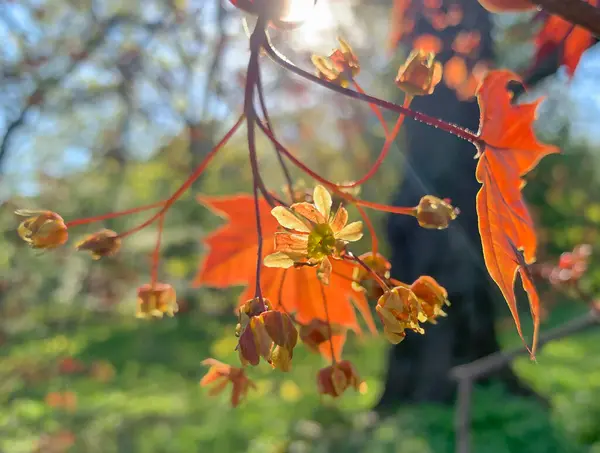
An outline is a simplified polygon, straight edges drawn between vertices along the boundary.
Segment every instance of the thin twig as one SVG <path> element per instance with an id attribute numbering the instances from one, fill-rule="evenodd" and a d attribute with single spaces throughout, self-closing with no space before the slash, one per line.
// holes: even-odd
<path id="1" fill-rule="evenodd" d="M 483 378 L 500 369 L 510 363 L 517 357 L 527 353 L 526 349 L 522 347 L 518 347 L 507 351 L 500 351 L 467 364 L 454 367 L 450 372 L 451 378 L 458 380 L 469 378 L 474 380 Z M 549 342 L 567 337 L 574 334 L 596 327 L 600 324 L 600 311 L 596 308 L 592 308 L 589 312 L 567 322 L 562 325 L 550 330 L 539 337 L 538 348 L 542 347 Z"/>

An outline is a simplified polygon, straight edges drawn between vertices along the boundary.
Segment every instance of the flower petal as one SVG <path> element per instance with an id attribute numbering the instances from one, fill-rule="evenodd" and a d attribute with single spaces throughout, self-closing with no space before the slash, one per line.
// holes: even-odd
<path id="1" fill-rule="evenodd" d="M 290 233 L 285 233 L 281 232 L 274 235 L 275 249 L 276 251 L 290 254 L 298 254 L 304 257 L 307 253 L 308 241 L 308 235 L 301 235 Z"/>
<path id="2" fill-rule="evenodd" d="M 296 203 L 291 206 L 291 208 L 294 212 L 312 222 L 318 224 L 324 224 L 328 221 L 318 209 L 312 204 L 305 202 Z"/>
<path id="3" fill-rule="evenodd" d="M 336 233 L 334 233 L 336 239 L 344 240 L 345 241 L 352 242 L 357 241 L 361 239 L 363 235 L 362 231 L 363 225 L 362 221 L 357 221 L 346 225 L 343 229 Z"/>
<path id="4" fill-rule="evenodd" d="M 345 226 L 348 220 L 348 213 L 346 209 L 342 206 L 340 206 L 337 211 L 333 219 L 330 223 L 330 225 L 334 233 L 334 234 L 340 232 Z"/>
<path id="5" fill-rule="evenodd" d="M 294 212 L 287 208 L 282 206 L 277 206 L 272 209 L 271 214 L 276 218 L 280 225 L 286 228 L 302 232 L 310 232 L 310 229 L 302 219 L 297 216 Z"/>
<path id="6" fill-rule="evenodd" d="M 286 269 L 292 267 L 294 264 L 294 260 L 292 259 L 286 254 L 282 252 L 276 252 L 267 256 L 263 259 L 263 263 L 266 267 L 277 268 L 282 268 Z"/>
<path id="7" fill-rule="evenodd" d="M 323 285 L 329 285 L 332 271 L 332 265 L 329 259 L 325 257 L 317 270 L 317 276 L 320 281 Z"/>
<path id="8" fill-rule="evenodd" d="M 321 185 L 317 185 L 314 190 L 313 195 L 313 200 L 315 205 L 318 210 L 327 220 L 329 219 L 332 203 L 332 199 L 330 194 L 325 187 Z"/>

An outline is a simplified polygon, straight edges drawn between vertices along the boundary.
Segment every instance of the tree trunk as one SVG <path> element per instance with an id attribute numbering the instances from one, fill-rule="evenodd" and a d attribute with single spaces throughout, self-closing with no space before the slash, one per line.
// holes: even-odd
<path id="1" fill-rule="evenodd" d="M 435 325 L 427 324 L 425 335 L 409 333 L 404 341 L 391 349 L 384 391 L 377 409 L 384 410 L 399 404 L 419 402 L 452 402 L 456 387 L 447 375 L 452 366 L 466 363 L 497 351 L 499 347 L 495 332 L 494 303 L 500 293 L 489 278 L 483 262 L 475 205 L 476 194 L 480 186 L 475 177 L 475 146 L 441 131 L 407 119 L 404 128 L 407 141 L 407 151 L 404 179 L 393 203 L 400 206 L 416 206 L 422 195 L 429 194 L 451 199 L 453 204 L 461 209 L 461 213 L 447 230 L 439 231 L 420 228 L 413 218 L 405 216 L 389 217 L 388 232 L 392 252 L 391 259 L 393 276 L 409 284 L 421 275 L 431 275 L 447 289 L 452 306 L 447 309 L 448 316 Z M 464 14 L 460 24 L 438 31 L 432 27 L 422 1 L 414 2 L 412 11 L 416 18 L 414 31 L 402 39 L 408 48 L 414 38 L 428 33 L 440 38 L 445 45 L 438 57 L 443 63 L 455 55 L 451 45 L 459 31 L 477 31 L 482 38 L 475 57 L 466 60 L 470 68 L 478 61 L 490 61 L 492 57 L 489 16 L 476 0 L 444 0 L 443 7 L 459 3 Z M 459 102 L 456 92 L 441 82 L 432 96 L 417 97 L 411 106 L 415 109 L 473 130 L 478 130 L 479 110 L 476 101 Z M 508 367 L 499 374 L 512 391 L 526 394 L 532 392 L 520 383 Z"/>

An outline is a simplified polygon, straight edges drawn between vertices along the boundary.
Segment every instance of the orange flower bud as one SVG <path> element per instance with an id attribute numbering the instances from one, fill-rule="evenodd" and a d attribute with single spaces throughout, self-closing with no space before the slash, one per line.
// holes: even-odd
<path id="1" fill-rule="evenodd" d="M 97 260 L 105 256 L 113 256 L 119 251 L 121 244 L 121 240 L 116 232 L 108 229 L 104 229 L 87 236 L 76 244 L 76 250 L 85 250 L 90 251 L 93 259 Z"/>
<path id="2" fill-rule="evenodd" d="M 220 393 L 224 390 L 228 383 L 232 383 L 233 386 L 231 398 L 231 403 L 234 408 L 245 398 L 250 388 L 256 389 L 256 385 L 246 376 L 245 371 L 241 368 L 237 368 L 220 362 L 214 359 L 206 359 L 201 363 L 210 367 L 210 369 L 200 382 L 200 386 L 205 387 L 214 384 L 209 391 L 209 396 L 214 396 Z"/>
<path id="3" fill-rule="evenodd" d="M 327 367 L 321 369 L 317 375 L 317 382 L 318 392 L 323 395 L 329 395 L 333 397 L 337 397 L 344 393 L 347 388 L 352 387 L 356 390 L 358 390 L 362 381 L 361 380 L 355 368 L 351 362 L 344 360 Z"/>
<path id="4" fill-rule="evenodd" d="M 393 344 L 398 344 L 406 337 L 405 329 L 410 329 L 418 333 L 424 333 L 424 331 L 419 325 L 420 302 L 408 286 L 397 286 L 383 295 L 377 302 L 376 310 L 384 326 L 384 333 L 387 339 Z"/>
<path id="5" fill-rule="evenodd" d="M 258 299 L 254 299 L 244 304 L 243 309 L 252 314 L 243 326 L 243 330 L 239 338 L 238 349 L 242 365 L 250 364 L 254 366 L 258 365 L 261 357 L 274 367 L 286 372 L 291 369 L 291 360 L 293 356 L 293 350 L 297 342 L 298 333 L 290 317 L 285 313 L 272 310 L 270 304 L 265 300 L 269 310 L 260 312 L 255 305 Z"/>
<path id="6" fill-rule="evenodd" d="M 313 352 L 319 353 L 319 346 L 325 342 L 330 341 L 332 335 L 338 335 L 344 332 L 344 327 L 337 324 L 332 324 L 330 325 L 325 321 L 316 318 L 311 320 L 308 325 L 301 325 L 299 333 L 300 338 L 307 348 Z"/>
<path id="7" fill-rule="evenodd" d="M 325 57 L 317 55 L 313 55 L 311 59 L 317 71 L 318 77 L 341 86 L 345 88 L 349 86 L 352 79 L 358 75 L 360 71 L 360 64 L 350 45 L 344 40 L 338 37 L 340 46 L 331 53 L 329 57 Z"/>
<path id="8" fill-rule="evenodd" d="M 383 294 L 383 290 L 376 281 L 371 273 L 361 266 L 356 266 L 353 271 L 353 281 L 352 286 L 355 291 L 366 291 L 368 297 L 374 299 L 381 297 Z M 371 252 L 367 252 L 359 257 L 360 259 L 385 281 L 387 281 L 390 277 L 391 265 L 387 259 L 380 254 L 375 255 Z"/>
<path id="9" fill-rule="evenodd" d="M 432 52 L 426 52 L 420 49 L 417 49 L 412 51 L 404 64 L 399 69 L 396 79 L 396 85 L 408 95 L 412 96 L 432 94 L 437 84 L 441 81 L 442 75 L 442 66 L 439 62 L 435 60 L 435 54 Z"/>
<path id="10" fill-rule="evenodd" d="M 446 314 L 443 310 L 444 305 L 450 305 L 448 298 L 447 292 L 436 280 L 429 276 L 421 276 L 411 285 L 411 289 L 420 302 L 421 312 L 421 321 L 423 322 L 427 320 L 432 323 L 436 323 L 436 318 L 440 316 L 446 316 Z"/>
<path id="11" fill-rule="evenodd" d="M 456 208 L 446 201 L 431 195 L 427 195 L 422 197 L 419 204 L 415 209 L 414 214 L 418 221 L 421 227 L 431 229 L 446 229 L 449 225 L 450 221 L 455 220 L 460 211 Z"/>
<path id="12" fill-rule="evenodd" d="M 61 216 L 51 211 L 22 210 L 18 210 L 14 213 L 19 216 L 28 217 L 19 226 L 17 232 L 21 239 L 28 243 L 31 247 L 41 249 L 48 249 L 55 248 L 64 244 L 68 238 L 68 230 Z"/>
<path id="13" fill-rule="evenodd" d="M 172 317 L 178 310 L 178 306 L 176 300 L 176 294 L 175 290 L 171 285 L 163 283 L 157 283 L 153 284 L 146 284 L 138 288 L 137 309 L 136 317 L 141 318 L 146 318 L 155 317 L 162 318 L 164 314 Z"/>

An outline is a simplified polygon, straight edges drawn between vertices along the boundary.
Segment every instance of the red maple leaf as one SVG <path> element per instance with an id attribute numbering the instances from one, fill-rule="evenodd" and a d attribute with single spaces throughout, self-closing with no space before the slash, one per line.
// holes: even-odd
<path id="1" fill-rule="evenodd" d="M 559 50 L 560 54 L 560 62 L 566 66 L 568 71 L 569 75 L 573 74 L 584 51 L 588 49 L 594 42 L 594 37 L 588 30 L 582 27 L 576 26 L 560 17 L 552 15 L 547 17 L 542 28 L 536 37 L 535 41 L 536 51 L 534 67 L 540 64 L 549 55 Z M 594 6 L 598 6 L 598 0 L 591 0 L 587 1 Z"/>
<path id="2" fill-rule="evenodd" d="M 253 197 L 245 194 L 231 196 L 217 197 L 198 196 L 198 200 L 216 214 L 228 220 L 226 224 L 204 238 L 203 242 L 210 249 L 202 264 L 193 285 L 223 288 L 236 285 L 245 285 L 248 289 L 240 296 L 239 303 L 241 304 L 254 297 L 254 287 L 256 276 L 256 263 L 258 248 Z M 263 265 L 261 269 L 261 286 L 264 297 L 270 300 L 274 308 L 293 313 L 297 321 L 306 325 L 313 319 L 327 320 L 320 284 L 315 268 L 282 269 L 276 268 L 268 268 Z M 332 260 L 333 271 L 329 285 L 324 287 L 330 322 L 353 330 L 357 333 L 361 331 L 355 312 L 353 304 L 357 307 L 371 331 L 376 330 L 369 308 L 367 300 L 362 292 L 355 291 L 352 287 L 352 277 L 355 265 L 344 261 Z M 259 205 L 263 239 L 263 257 L 274 252 L 274 235 L 280 225 L 270 212 L 272 208 L 262 198 Z M 333 342 L 336 355 L 339 358 L 346 334 L 334 335 Z M 321 344 L 321 352 L 326 356 L 330 356 L 330 343 Z"/>
<path id="3" fill-rule="evenodd" d="M 527 292 L 534 325 L 534 339 L 531 351 L 534 355 L 539 327 L 539 298 L 526 266 L 535 261 L 537 242 L 533 222 L 521 194 L 521 190 L 525 183 L 522 177 L 536 166 L 545 155 L 560 152 L 556 147 L 539 143 L 532 128 L 539 100 L 533 103 L 517 105 L 511 103 L 513 94 L 506 89 L 510 81 L 521 81 L 517 75 L 507 70 L 491 71 L 483 81 L 477 94 L 481 113 L 479 135 L 485 143 L 476 171 L 477 180 L 483 184 L 476 199 L 478 218 L 478 223 L 486 266 L 492 278 L 499 287 L 508 304 L 519 334 L 523 338 L 514 289 L 516 274 L 520 274 L 523 286 Z"/>

